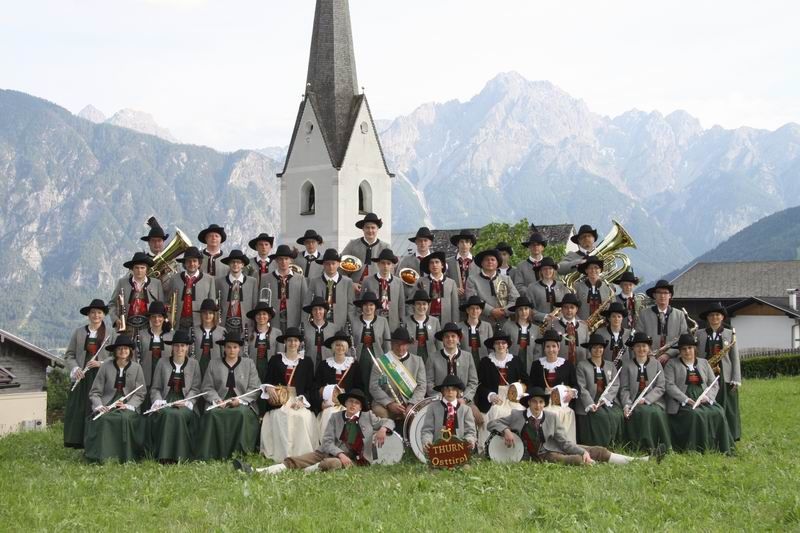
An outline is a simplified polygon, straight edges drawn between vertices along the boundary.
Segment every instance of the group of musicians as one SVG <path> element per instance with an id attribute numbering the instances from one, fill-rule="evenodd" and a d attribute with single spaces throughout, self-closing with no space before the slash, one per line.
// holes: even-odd
<path id="1" fill-rule="evenodd" d="M 629 268 L 611 283 L 604 277 L 604 260 L 596 255 L 597 230 L 584 224 L 572 238 L 578 247 L 558 262 L 543 255 L 548 242 L 535 230 L 524 243 L 530 256 L 512 268 L 508 243 L 472 255 L 476 237 L 466 232 L 451 237 L 455 256 L 432 251 L 433 233 L 423 226 L 412 239 L 417 252 L 400 260 L 379 236 L 382 220 L 371 212 L 356 223 L 364 237 L 350 241 L 342 251 L 322 249 L 323 239 L 314 229 L 296 239 L 300 252 L 263 232 L 248 242 L 255 256 L 238 249 L 223 252 L 226 230 L 213 223 L 197 235 L 204 248 L 186 246 L 177 261 L 182 267 L 164 270 L 161 255 L 169 236 L 154 218 L 149 220 L 148 251 L 134 253 L 109 300 L 95 299 L 79 310 L 89 321 L 74 331 L 65 357 L 72 385 L 65 416 L 64 446 L 83 448 L 89 461 L 155 459 L 163 462 L 222 459 L 259 450 L 277 464 L 264 470 L 274 474 L 288 468 L 333 469 L 364 463 L 369 446 L 380 446 L 426 403 L 419 438 L 423 448 L 449 434 L 466 441 L 479 452 L 494 437 L 510 448 L 521 445 L 524 458 L 570 464 L 625 463 L 635 459 L 609 452 L 610 445 L 664 454 L 669 449 L 730 452 L 741 435 L 737 392 L 742 380 L 734 333 L 725 326 L 727 311 L 720 303 L 700 313 L 705 329 L 670 303 L 674 286 L 661 279 L 643 295 L 635 291 L 639 280 Z M 580 274 L 572 284 L 558 276 Z"/>

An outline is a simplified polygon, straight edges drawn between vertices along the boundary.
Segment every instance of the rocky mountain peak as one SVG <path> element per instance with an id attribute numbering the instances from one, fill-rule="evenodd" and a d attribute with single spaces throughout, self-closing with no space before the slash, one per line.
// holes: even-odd
<path id="1" fill-rule="evenodd" d="M 179 142 L 171 133 L 168 129 L 161 127 L 149 113 L 127 108 L 119 111 L 105 122 L 109 124 L 134 130 L 138 132 L 156 136 L 167 141 L 175 143 Z"/>
<path id="2" fill-rule="evenodd" d="M 82 109 L 77 115 L 79 117 L 90 121 L 97 124 L 105 122 L 107 118 L 104 113 L 103 113 L 95 107 L 93 105 L 89 104 Z"/>

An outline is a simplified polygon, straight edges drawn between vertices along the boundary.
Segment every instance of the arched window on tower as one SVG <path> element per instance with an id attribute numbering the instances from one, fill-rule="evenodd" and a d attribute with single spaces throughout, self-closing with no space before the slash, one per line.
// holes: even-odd
<path id="1" fill-rule="evenodd" d="M 313 185 L 309 180 L 301 186 L 301 196 L 300 215 L 310 215 L 315 213 L 315 189 Z"/>
<path id="2" fill-rule="evenodd" d="M 359 214 L 366 214 L 372 211 L 372 193 L 371 188 L 368 182 L 365 180 L 360 183 L 358 191 L 358 206 Z"/>

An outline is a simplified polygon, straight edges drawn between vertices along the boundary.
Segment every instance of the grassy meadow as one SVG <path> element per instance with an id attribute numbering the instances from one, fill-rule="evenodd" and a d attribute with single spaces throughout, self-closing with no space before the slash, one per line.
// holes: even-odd
<path id="1" fill-rule="evenodd" d="M 628 466 L 567 467 L 547 464 L 500 465 L 476 459 L 469 468 L 455 471 L 432 471 L 411 458 L 393 467 L 358 468 L 328 474 L 291 472 L 278 476 L 246 476 L 233 470 L 229 462 L 198 463 L 164 466 L 155 463 L 91 465 L 84 461 L 79 451 L 62 448 L 60 423 L 45 431 L 13 435 L 0 439 L 0 528 L 4 531 L 248 531 L 278 528 L 282 531 L 433 531 L 548 530 L 645 531 L 800 530 L 800 462 L 796 458 L 800 435 L 800 377 L 747 381 L 741 395 L 744 434 L 734 457 L 711 454 L 669 454 L 661 464 L 639 463 Z M 268 463 L 263 457 L 252 456 L 247 459 L 259 467 Z"/>

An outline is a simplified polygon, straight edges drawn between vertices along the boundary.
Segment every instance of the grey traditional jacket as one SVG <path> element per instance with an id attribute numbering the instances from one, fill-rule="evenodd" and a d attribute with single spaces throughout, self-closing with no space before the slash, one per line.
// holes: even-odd
<path id="1" fill-rule="evenodd" d="M 70 374 L 74 368 L 78 367 L 82 369 L 84 368 L 91 356 L 87 357 L 87 354 L 85 350 L 86 340 L 89 333 L 87 324 L 77 328 L 73 333 L 64 356 L 67 374 Z M 106 345 L 113 343 L 117 333 L 107 323 L 105 329 L 107 338 L 110 335 Z M 102 348 L 96 360 L 103 362 L 108 356 L 109 352 Z M 98 342 L 102 343 L 103 339 Z"/>
<path id="2" fill-rule="evenodd" d="M 345 411 L 331 415 L 324 431 L 319 452 L 335 457 L 342 453 L 353 459 L 355 455 L 348 445 L 340 439 L 344 429 L 346 421 Z M 379 418 L 370 411 L 361 411 L 358 420 L 358 424 L 362 434 L 362 438 L 364 445 L 364 454 L 373 441 L 374 433 L 385 427 L 389 430 L 394 430 L 395 425 L 392 420 L 384 418 Z"/>
<path id="3" fill-rule="evenodd" d="M 438 320 L 442 325 L 451 322 L 458 322 L 460 318 L 458 290 L 456 283 L 452 278 L 445 276 L 443 280 L 441 299 L 441 315 Z M 431 280 L 430 276 L 424 276 L 419 279 L 417 283 L 418 288 L 425 291 L 431 297 Z"/>
<path id="4" fill-rule="evenodd" d="M 580 346 L 580 344 L 587 342 L 589 338 L 589 333 L 588 328 L 585 322 L 578 320 L 578 324 L 576 332 L 576 343 L 575 347 L 576 359 L 576 363 L 589 357 L 586 349 Z M 568 340 L 566 335 L 567 327 L 567 322 L 562 319 L 553 323 L 553 329 L 562 335 L 562 341 L 559 356 L 564 358 L 568 358 L 569 350 Z"/>
<path id="5" fill-rule="evenodd" d="M 212 358 L 202 383 L 202 392 L 209 392 L 204 398 L 207 405 L 212 405 L 215 401 L 224 399 L 228 392 L 227 383 L 229 368 L 225 363 L 223 358 Z M 250 358 L 240 357 L 239 362 L 233 370 L 235 383 L 234 391 L 236 396 L 243 394 L 257 388 L 261 385 L 256 366 Z M 257 415 L 257 403 L 260 393 L 256 392 L 243 400 Z"/>
<path id="6" fill-rule="evenodd" d="M 111 357 L 105 360 L 99 369 L 90 391 L 89 398 L 93 409 L 110 404 L 116 393 L 115 384 L 116 378 L 120 370 L 115 366 L 115 358 Z M 122 390 L 123 395 L 129 394 L 138 387 L 145 384 L 142 369 L 138 363 L 131 361 L 125 371 L 125 383 Z M 145 387 L 142 387 L 125 402 L 138 410 L 146 396 Z"/>
<path id="7" fill-rule="evenodd" d="M 528 298 L 532 303 L 534 308 L 533 317 L 534 321 L 541 323 L 544 319 L 546 315 L 552 311 L 551 306 L 547 299 L 547 290 L 543 282 L 537 281 L 527 286 L 526 293 Z M 563 299 L 564 295 L 570 292 L 564 284 L 560 281 L 555 281 L 553 290 L 555 302 L 559 302 Z"/>
<path id="8" fill-rule="evenodd" d="M 667 310 L 666 329 L 666 338 L 665 345 L 668 346 L 676 342 L 681 334 L 689 332 L 685 313 L 682 310 L 669 306 Z M 653 339 L 653 350 L 658 350 L 660 346 L 659 323 L 659 313 L 655 305 L 648 308 L 643 309 L 640 317 L 638 323 L 640 330 L 645 333 Z M 672 358 L 677 357 L 679 352 L 677 348 L 671 348 L 666 353 Z"/>
<path id="9" fill-rule="evenodd" d="M 490 279 L 483 276 L 480 270 L 477 275 L 472 275 L 467 279 L 466 297 L 477 295 L 486 303 L 482 312 L 482 317 L 492 323 L 501 322 L 505 319 L 496 320 L 491 317 L 491 313 L 495 308 L 502 307 L 507 315 L 509 313 L 508 308 L 514 305 L 515 301 L 519 297 L 519 293 L 516 287 L 509 277 L 498 273 Z M 498 299 L 496 285 L 505 284 L 507 293 L 505 305 L 501 305 Z"/>
<path id="10" fill-rule="evenodd" d="M 388 299 L 388 316 L 383 316 L 381 303 L 378 304 L 376 312 L 388 320 L 391 332 L 398 328 L 405 317 L 405 296 L 404 285 L 401 279 L 397 276 L 392 275 L 389 282 Z M 362 288 L 362 292 L 370 291 L 377 295 L 380 300 L 382 296 L 380 289 L 380 283 L 378 275 L 374 274 L 363 280 Z"/>
<path id="11" fill-rule="evenodd" d="M 483 342 L 494 335 L 494 329 L 490 322 L 481 320 L 477 327 L 477 332 L 480 340 L 479 353 L 480 358 L 486 357 L 488 355 L 488 351 Z M 457 324 L 460 326 L 462 334 L 460 344 L 461 348 L 467 353 L 471 353 L 470 341 L 469 340 L 470 326 L 464 321 L 462 321 Z"/>
<path id="12" fill-rule="evenodd" d="M 473 401 L 478 384 L 477 370 L 473 359 L 469 352 L 459 350 L 456 360 L 456 374 L 466 386 L 463 396 L 469 401 Z M 427 383 L 426 396 L 430 397 L 434 395 L 434 386 L 440 385 L 448 374 L 448 358 L 444 353 L 444 349 L 429 355 L 426 364 L 426 379 Z"/>
<path id="13" fill-rule="evenodd" d="M 216 299 L 217 295 L 216 279 L 201 272 L 197 274 L 192 291 L 192 319 L 194 324 L 200 321 L 199 312 L 203 300 L 208 299 Z M 176 315 L 179 325 L 183 301 L 183 297 L 186 284 L 187 274 L 184 272 L 171 276 L 167 284 L 164 288 L 165 296 L 171 302 L 172 295 L 176 294 L 177 309 Z"/>
<path id="14" fill-rule="evenodd" d="M 446 415 L 446 408 L 443 401 L 436 401 L 431 403 L 426 413 L 421 432 L 421 439 L 423 446 L 438 440 L 441 438 L 442 429 L 445 423 Z M 459 405 L 455 412 L 456 416 L 456 432 L 455 436 L 474 445 L 477 440 L 477 432 L 475 420 L 472 411 L 468 405 Z"/>
<path id="15" fill-rule="evenodd" d="M 634 360 L 627 360 L 623 365 L 623 370 L 619 377 L 620 383 L 619 400 L 623 407 L 632 405 L 634 401 L 639 395 L 639 390 L 637 377 L 639 368 L 638 363 Z M 663 371 L 656 379 L 654 384 L 644 397 L 645 403 L 658 405 L 664 410 L 666 405 L 664 396 L 665 392 L 665 377 Z M 648 357 L 645 367 L 647 375 L 647 384 L 654 379 L 658 372 L 662 370 L 661 364 L 654 357 Z"/>
<path id="16" fill-rule="evenodd" d="M 242 324 L 249 320 L 246 317 L 247 312 L 253 309 L 258 299 L 257 282 L 256 278 L 244 275 L 244 281 L 240 286 L 240 292 L 241 298 L 240 303 Z M 227 274 L 216 280 L 218 290 L 220 293 L 220 311 L 222 315 L 222 325 L 225 326 L 228 316 L 229 302 L 233 286 L 234 285 Z M 273 292 L 273 299 L 276 297 Z"/>
<path id="17" fill-rule="evenodd" d="M 594 404 L 597 393 L 596 376 L 596 368 L 592 361 L 588 359 L 579 362 L 576 369 L 576 375 L 578 383 L 579 393 L 578 400 L 579 404 L 575 410 L 577 415 L 583 415 L 587 414 L 586 409 Z M 617 372 L 617 370 L 613 363 L 604 359 L 601 369 L 606 386 L 605 397 L 609 403 L 613 404 L 617 402 L 617 398 L 620 387 L 621 372 L 615 383 L 609 387 Z"/>
<path id="18" fill-rule="evenodd" d="M 353 304 L 354 298 L 353 282 L 350 278 L 339 273 L 337 273 L 334 283 L 334 289 L 333 322 L 336 331 L 343 330 L 348 319 L 353 319 L 356 314 L 356 309 Z M 322 275 L 309 279 L 308 289 L 306 297 L 305 305 L 309 305 L 315 296 L 325 299 L 327 295 L 327 279 Z"/>
<path id="19" fill-rule="evenodd" d="M 579 302 L 581 302 L 577 315 L 582 320 L 586 320 L 591 314 L 588 300 L 591 287 L 587 285 L 587 280 L 583 279 L 575 283 L 575 292 Z M 594 288 L 599 294 L 599 305 L 611 298 L 614 294 L 609 286 L 601 282 L 599 286 Z"/>
<path id="20" fill-rule="evenodd" d="M 417 385 L 414 390 L 411 398 L 404 398 L 397 388 L 392 387 L 401 403 L 406 403 L 415 404 L 423 400 L 425 396 L 427 384 L 426 377 L 425 364 L 419 356 L 409 353 L 406 358 L 401 360 L 390 351 L 389 353 L 403 365 L 414 378 Z M 382 374 L 378 368 L 373 365 L 370 376 L 369 387 L 369 391 L 374 402 L 384 407 L 390 403 L 395 402 L 390 390 L 389 383 L 383 383 L 381 378 Z"/>
<path id="21" fill-rule="evenodd" d="M 137 354 L 139 358 L 137 362 L 141 365 L 145 378 L 145 382 L 149 391 L 151 384 L 151 378 L 158 361 L 153 362 L 153 354 L 150 348 L 153 337 L 148 327 L 140 329 L 139 344 L 142 352 Z M 168 358 L 171 356 L 171 345 L 164 343 L 161 349 L 161 354 L 159 359 Z M 169 340 L 172 338 L 173 332 L 162 333 L 161 337 L 162 341 Z"/>
<path id="22" fill-rule="evenodd" d="M 740 357 L 738 351 L 738 346 L 734 345 L 722 359 L 722 379 L 724 383 L 732 383 L 741 384 L 742 380 L 741 372 Z M 706 351 L 706 346 L 710 335 L 706 329 L 698 330 L 697 335 L 698 344 L 697 349 L 697 357 L 707 359 L 711 356 Z M 733 335 L 730 329 L 725 328 L 721 335 L 723 342 L 723 347 L 730 345 L 733 340 Z M 712 331 L 711 336 L 714 336 Z"/>
<path id="23" fill-rule="evenodd" d="M 313 363 L 315 370 L 322 361 L 334 356 L 332 350 L 323 345 L 319 346 L 320 355 L 318 352 L 315 342 L 317 335 L 317 331 L 320 330 L 323 341 L 332 336 L 338 331 L 333 323 L 325 322 L 323 326 L 319 328 L 309 321 L 306 321 L 304 327 L 304 335 L 305 357 L 310 358 Z"/>
<path id="24" fill-rule="evenodd" d="M 389 244 L 379 239 L 371 246 L 371 262 L 369 265 L 366 260 L 368 248 L 366 241 L 362 238 L 350 240 L 342 251 L 341 255 L 351 255 L 357 257 L 361 260 L 363 265 L 361 269 L 355 272 L 346 274 L 354 282 L 358 283 L 362 278 L 362 274 L 365 267 L 369 267 L 367 276 L 374 274 L 378 271 L 377 259 L 383 249 L 392 249 Z"/>
<path id="25" fill-rule="evenodd" d="M 170 357 L 160 359 L 157 365 L 155 371 L 152 384 L 150 388 L 150 394 L 151 404 L 159 400 L 166 400 L 170 391 L 169 382 L 173 368 Z M 190 358 L 186 358 L 183 367 L 183 375 L 184 385 L 181 391 L 185 399 L 200 393 L 202 379 L 199 364 L 197 360 Z M 191 400 L 196 405 L 198 400 Z"/>
<path id="26" fill-rule="evenodd" d="M 686 395 L 687 386 L 686 382 L 687 374 L 687 367 L 682 361 L 680 356 L 667 362 L 664 368 L 667 406 L 666 407 L 668 414 L 676 414 L 681 406 L 690 398 Z M 695 365 L 702 378 L 702 385 L 704 389 L 709 387 L 713 383 L 715 378 L 712 370 L 706 359 L 695 358 Z M 715 401 L 719 388 L 719 381 L 708 392 L 707 397 L 711 402 Z"/>
<path id="27" fill-rule="evenodd" d="M 436 317 L 428 316 L 423 324 L 427 333 L 427 337 L 426 346 L 428 354 L 432 354 L 441 349 L 441 342 L 435 339 L 435 334 L 441 329 L 441 325 L 439 321 Z M 412 314 L 405 319 L 405 328 L 412 340 L 411 346 L 414 353 L 418 352 L 417 329 L 418 323 Z"/>
<path id="28" fill-rule="evenodd" d="M 551 452 L 568 455 L 583 455 L 586 450 L 570 440 L 564 427 L 558 423 L 557 415 L 544 411 L 541 427 L 544 438 L 544 442 L 539 445 L 539 456 Z M 502 434 L 506 428 L 519 435 L 522 430 L 528 415 L 528 410 L 513 410 L 509 416 L 496 419 L 488 423 L 487 429 L 491 432 Z"/>
<path id="29" fill-rule="evenodd" d="M 128 306 L 133 288 L 132 281 L 132 275 L 130 274 L 118 279 L 108 304 L 109 310 L 109 319 L 112 325 L 116 322 L 120 315 L 118 296 L 123 290 L 125 305 Z M 154 301 L 159 301 L 164 302 L 164 294 L 161 282 L 156 278 L 148 277 L 144 287 L 144 291 L 147 295 L 148 301 L 148 306 Z"/>

